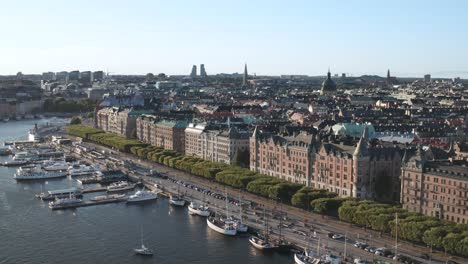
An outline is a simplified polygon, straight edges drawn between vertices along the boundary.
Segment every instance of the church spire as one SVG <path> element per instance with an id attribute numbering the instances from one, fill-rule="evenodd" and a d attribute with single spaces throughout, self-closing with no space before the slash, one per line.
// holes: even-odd
<path id="1" fill-rule="evenodd" d="M 243 76 L 243 81 L 242 86 L 248 86 L 247 81 L 248 83 L 248 75 L 247 64 L 245 63 L 244 71 Z"/>
<path id="2" fill-rule="evenodd" d="M 331 79 L 331 76 L 330 67 L 328 67 L 327 78 L 330 79 Z"/>
<path id="3" fill-rule="evenodd" d="M 368 136 L 369 138 L 368 132 L 368 127 L 366 126 L 363 131 L 362 135 L 357 145 L 357 146 L 353 155 L 357 157 L 364 156 L 366 156 L 368 153 L 368 147 L 367 149 L 368 141 Z"/>

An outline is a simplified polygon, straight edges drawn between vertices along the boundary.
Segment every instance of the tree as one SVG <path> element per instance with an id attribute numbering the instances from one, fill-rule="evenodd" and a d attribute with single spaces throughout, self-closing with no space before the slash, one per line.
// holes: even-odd
<path id="1" fill-rule="evenodd" d="M 249 167 L 249 161 L 250 157 L 249 156 L 249 152 L 246 150 L 244 150 L 236 149 L 234 156 L 233 155 L 232 165 L 240 167 L 247 168 Z"/>
<path id="2" fill-rule="evenodd" d="M 82 122 L 81 118 L 77 116 L 73 116 L 70 121 L 70 125 L 78 125 L 82 123 Z"/>

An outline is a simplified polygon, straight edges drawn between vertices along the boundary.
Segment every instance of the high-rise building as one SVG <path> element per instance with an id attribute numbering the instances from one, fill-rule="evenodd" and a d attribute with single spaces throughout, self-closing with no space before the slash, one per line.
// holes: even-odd
<path id="1" fill-rule="evenodd" d="M 82 73 L 81 71 L 80 78 L 81 82 L 87 83 L 91 83 L 92 81 L 92 72 L 90 71 L 83 71 Z"/>
<path id="2" fill-rule="evenodd" d="M 193 65 L 192 68 L 190 75 L 191 78 L 196 78 L 197 74 L 197 66 L 195 65 Z"/>
<path id="3" fill-rule="evenodd" d="M 424 74 L 424 80 L 426 83 L 430 83 L 431 81 L 431 75 L 430 74 L 426 74 L 425 76 Z"/>
<path id="4" fill-rule="evenodd" d="M 207 74 L 205 70 L 204 64 L 201 64 L 200 67 L 200 77 L 202 78 L 206 78 L 207 76 Z"/>
<path id="5" fill-rule="evenodd" d="M 243 87 L 247 87 L 248 85 L 248 75 L 247 64 L 245 64 L 243 76 L 243 81 L 242 85 Z"/>
<path id="6" fill-rule="evenodd" d="M 68 81 L 78 81 L 80 77 L 80 72 L 77 70 L 69 72 L 68 77 Z"/>
<path id="7" fill-rule="evenodd" d="M 68 76 L 68 72 L 64 71 L 60 71 L 62 72 L 57 72 L 56 75 L 56 80 L 59 81 L 66 81 Z"/>
<path id="8" fill-rule="evenodd" d="M 102 81 L 104 78 L 104 72 L 102 71 L 96 71 L 94 72 L 93 73 L 93 81 Z"/>
<path id="9" fill-rule="evenodd" d="M 50 81 L 55 79 L 55 73 L 53 72 L 43 72 L 42 75 L 42 80 L 46 81 Z"/>

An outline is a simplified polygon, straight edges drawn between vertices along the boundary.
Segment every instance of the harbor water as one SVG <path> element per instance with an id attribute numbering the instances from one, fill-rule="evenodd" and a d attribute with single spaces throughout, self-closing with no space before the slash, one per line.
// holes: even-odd
<path id="1" fill-rule="evenodd" d="M 209 229 L 204 218 L 189 215 L 186 208 L 174 208 L 168 205 L 168 200 L 164 198 L 143 204 L 129 205 L 125 203 L 109 204 L 80 208 L 73 210 L 61 210 L 53 211 L 48 208 L 46 203 L 33 196 L 43 190 L 51 190 L 71 187 L 77 185 L 76 181 L 66 178 L 55 180 L 32 182 L 16 182 L 13 177 L 16 168 L 0 167 L 0 263 L 46 263 L 50 264 L 77 263 L 225 263 L 293 263 L 292 256 L 275 253 L 263 253 L 253 248 L 248 241 L 248 237 L 225 237 Z M 0 123 L 0 142 L 14 140 L 26 139 L 27 133 L 37 122 L 43 123 L 47 120 L 28 120 L 26 121 L 11 121 L 7 123 Z M 133 248 L 140 247 L 140 230 L 143 230 L 144 244 L 154 252 L 154 257 L 142 257 L 133 255 Z M 85 194 L 84 200 L 101 193 L 97 193 Z M 9 157 L 0 157 L 0 163 L 11 158 Z"/>

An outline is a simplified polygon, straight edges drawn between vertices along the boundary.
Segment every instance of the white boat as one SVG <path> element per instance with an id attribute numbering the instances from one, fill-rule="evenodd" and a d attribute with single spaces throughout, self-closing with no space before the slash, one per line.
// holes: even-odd
<path id="1" fill-rule="evenodd" d="M 210 214 L 209 207 L 202 205 L 200 205 L 195 202 L 191 202 L 188 207 L 188 211 L 190 214 L 197 215 L 205 217 L 208 217 Z"/>
<path id="2" fill-rule="evenodd" d="M 125 197 L 127 195 L 123 194 L 112 194 L 108 195 L 96 196 L 90 199 L 93 201 L 103 201 L 110 200 L 121 199 Z"/>
<path id="3" fill-rule="evenodd" d="M 207 218 L 207 225 L 212 229 L 221 234 L 233 236 L 237 234 L 238 230 L 236 226 L 236 222 L 231 220 L 229 216 L 228 202 L 228 198 L 227 191 L 226 192 L 226 218 L 217 217 L 216 215 L 211 216 Z"/>
<path id="4" fill-rule="evenodd" d="M 171 195 L 169 200 L 169 204 L 171 205 L 178 206 L 184 206 L 186 201 L 181 196 L 177 195 Z"/>
<path id="5" fill-rule="evenodd" d="M 340 262 L 339 258 L 337 256 L 331 255 L 325 255 L 320 257 L 316 257 L 305 254 L 296 254 L 298 253 L 294 254 L 294 259 L 296 264 L 339 264 Z"/>
<path id="6" fill-rule="evenodd" d="M 93 174 L 98 171 L 97 169 L 92 166 L 89 166 L 81 164 L 79 165 L 75 165 L 68 168 L 68 174 L 73 177 L 74 176 L 90 175 Z"/>
<path id="7" fill-rule="evenodd" d="M 82 203 L 82 200 L 72 196 L 71 196 L 68 198 L 56 199 L 55 201 L 49 202 L 49 208 L 54 209 L 59 209 L 68 207 L 73 205 Z"/>
<path id="8" fill-rule="evenodd" d="M 146 256 L 151 256 L 153 255 L 153 251 L 149 249 L 144 245 L 143 240 L 143 232 L 141 228 L 141 247 L 139 248 L 134 249 L 135 254 Z"/>
<path id="9" fill-rule="evenodd" d="M 150 191 L 144 190 L 139 190 L 134 194 L 129 196 L 127 200 L 128 203 L 137 202 L 141 202 L 145 201 L 154 200 L 158 198 L 157 194 Z"/>
<path id="10" fill-rule="evenodd" d="M 37 168 L 26 168 L 20 167 L 14 175 L 15 180 L 33 180 L 48 179 L 55 178 L 66 177 L 66 172 L 59 172 L 61 171 L 55 172 L 50 172 L 38 170 Z"/>
<path id="11" fill-rule="evenodd" d="M 136 185 L 135 184 L 131 184 L 126 181 L 121 181 L 110 184 L 107 188 L 107 192 L 119 192 L 126 191 L 134 189 Z"/>
<path id="12" fill-rule="evenodd" d="M 178 186 L 177 195 L 170 195 L 169 203 L 170 205 L 179 206 L 185 206 L 185 202 L 186 202 L 183 196 L 179 195 L 179 191 L 180 185 Z"/>
<path id="13" fill-rule="evenodd" d="M 7 161 L 1 164 L 4 166 L 20 166 L 25 165 L 30 163 L 31 162 L 27 159 L 17 158 L 18 159 L 14 159 L 10 161 Z"/>
<path id="14" fill-rule="evenodd" d="M 225 235 L 234 236 L 237 234 L 237 230 L 234 224 L 234 222 L 227 220 L 222 219 L 215 216 L 212 216 L 207 218 L 207 225 L 212 229 L 217 232 Z"/>
<path id="15" fill-rule="evenodd" d="M 2 156 L 11 155 L 12 153 L 11 149 L 8 147 L 0 147 L 0 156 Z"/>
<path id="16" fill-rule="evenodd" d="M 57 161 L 59 162 L 55 162 L 49 163 L 43 166 L 43 169 L 47 171 L 64 171 L 68 170 L 69 166 L 69 165 L 67 162 L 63 161 Z"/>
<path id="17" fill-rule="evenodd" d="M 269 242 L 267 239 L 264 239 L 256 236 L 252 236 L 249 238 L 249 242 L 256 248 L 260 250 L 272 250 L 278 248 L 278 246 Z"/>
<path id="18" fill-rule="evenodd" d="M 262 237 L 258 236 L 252 236 L 249 238 L 249 242 L 256 248 L 260 250 L 270 250 L 279 248 L 278 244 L 271 243 L 269 240 L 269 231 L 268 218 L 265 213 L 265 209 L 264 207 L 263 218 L 265 222 L 264 221 L 264 226 L 263 233 Z"/>

